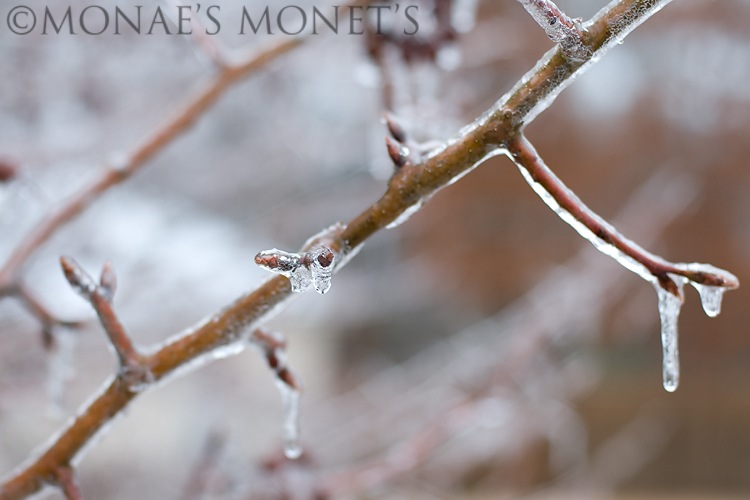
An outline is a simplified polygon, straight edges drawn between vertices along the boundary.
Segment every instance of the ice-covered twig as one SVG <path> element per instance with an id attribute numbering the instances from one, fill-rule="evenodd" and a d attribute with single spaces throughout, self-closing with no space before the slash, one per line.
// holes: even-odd
<path id="1" fill-rule="evenodd" d="M 580 21 L 569 17 L 557 7 L 555 3 L 550 0 L 518 0 L 545 32 L 552 41 L 559 45 L 563 53 L 567 56 L 577 60 L 584 60 L 591 54 L 591 50 L 586 44 L 585 35 L 586 31 Z"/>
<path id="2" fill-rule="evenodd" d="M 585 205 L 545 164 L 532 145 L 523 135 L 519 134 L 507 144 L 509 155 L 519 168 L 527 181 L 535 191 L 558 215 L 598 249 L 647 281 L 657 284 L 677 297 L 681 295 L 673 278 L 679 276 L 701 285 L 733 289 L 739 287 L 739 281 L 735 276 L 727 271 L 709 265 L 695 263 L 687 264 L 670 262 L 646 250 L 622 235 L 610 224 Z"/>
<path id="3" fill-rule="evenodd" d="M 302 455 L 302 448 L 300 444 L 299 417 L 299 401 L 301 390 L 301 386 L 297 378 L 287 365 L 286 358 L 286 340 L 279 334 L 261 329 L 257 329 L 251 334 L 250 341 L 262 349 L 268 365 L 274 372 L 277 379 L 277 386 L 281 394 L 284 408 L 284 453 L 287 458 L 296 459 Z"/>
<path id="4" fill-rule="evenodd" d="M 229 65 L 228 51 L 216 35 L 209 35 L 207 30 L 197 13 L 200 9 L 198 5 L 196 12 L 193 12 L 193 6 L 180 0 L 166 0 L 166 3 L 175 9 L 169 12 L 184 18 L 186 13 L 189 23 L 187 26 L 190 30 L 190 35 L 196 43 L 209 57 L 217 66 L 222 67 Z M 179 19 L 172 19 L 179 26 L 182 21 Z M 184 14 L 183 9 L 188 11 Z"/>
<path id="5" fill-rule="evenodd" d="M 285 384 L 290 388 L 298 391 L 302 389 L 296 377 L 287 364 L 285 354 L 286 346 L 286 342 L 282 335 L 275 332 L 270 332 L 264 329 L 256 329 L 251 335 L 250 342 L 256 344 L 263 352 L 269 367 L 272 369 L 277 379 Z"/>
<path id="6" fill-rule="evenodd" d="M 689 281 L 700 293 L 704 309 L 709 316 L 715 316 L 720 309 L 721 296 L 725 290 L 736 289 L 740 283 L 732 273 L 708 264 L 696 263 L 673 263 L 651 253 L 622 235 L 610 224 L 585 205 L 546 165 L 531 144 L 521 133 L 507 143 L 509 155 L 520 169 L 527 182 L 549 207 L 563 220 L 569 224 L 584 238 L 590 242 L 599 250 L 655 286 L 658 294 L 658 305 L 661 322 L 661 335 L 663 350 L 663 386 L 669 392 L 675 391 L 679 383 L 678 337 L 677 322 L 683 299 L 683 285 Z"/>
<path id="7" fill-rule="evenodd" d="M 69 257 L 61 257 L 60 261 L 65 277 L 73 288 L 77 292 L 90 303 L 96 312 L 105 331 L 117 355 L 120 367 L 119 376 L 135 389 L 149 381 L 149 373 L 145 363 L 145 359 L 136 349 L 114 311 L 111 302 L 116 288 L 116 277 L 109 263 L 104 264 L 98 285 L 75 260 Z"/>

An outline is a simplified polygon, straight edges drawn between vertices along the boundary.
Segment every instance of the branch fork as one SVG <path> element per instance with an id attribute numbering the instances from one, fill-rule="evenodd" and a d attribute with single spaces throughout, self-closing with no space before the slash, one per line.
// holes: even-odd
<path id="1" fill-rule="evenodd" d="M 580 20 L 568 17 L 552 0 L 518 0 L 554 43 L 559 44 L 560 48 L 564 55 L 577 61 L 583 61 L 591 56 L 592 51 L 587 42 L 587 33 Z"/>
<path id="2" fill-rule="evenodd" d="M 98 284 L 72 257 L 62 256 L 60 261 L 65 277 L 73 289 L 91 304 L 98 316 L 100 321 L 117 356 L 119 364 L 118 376 L 132 391 L 138 391 L 146 385 L 152 382 L 153 378 L 148 367 L 147 358 L 138 352 L 113 309 L 112 302 L 116 290 L 117 282 L 116 276 L 109 262 L 104 264 Z"/>

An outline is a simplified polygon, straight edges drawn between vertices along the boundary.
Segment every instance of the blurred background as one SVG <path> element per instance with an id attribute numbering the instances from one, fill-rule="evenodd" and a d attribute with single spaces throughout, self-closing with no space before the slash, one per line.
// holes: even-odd
<path id="1" fill-rule="evenodd" d="M 496 157 L 435 196 L 423 210 L 398 228 L 377 234 L 335 279 L 328 295 L 302 294 L 267 325 L 288 337 L 288 361 L 304 385 L 301 419 L 304 457 L 291 463 L 281 456 L 282 406 L 271 372 L 255 349 L 207 365 L 141 396 L 79 463 L 80 484 L 86 498 L 340 498 L 745 498 L 750 492 L 750 349 L 747 287 L 728 293 L 720 317 L 706 318 L 694 289 L 688 289 L 680 321 L 681 385 L 674 395 L 663 391 L 657 301 L 653 288 L 592 248 L 542 204 L 506 157 Z M 59 269 L 58 256 L 71 255 L 93 274 L 110 259 L 120 278 L 115 305 L 131 336 L 142 346 L 155 346 L 224 306 L 268 277 L 251 260 L 258 251 L 274 247 L 293 250 L 326 225 L 351 219 L 381 195 L 391 168 L 383 141 L 382 111 L 388 105 L 416 141 L 445 140 L 501 97 L 552 45 L 518 2 L 418 0 L 419 39 L 322 33 L 233 86 L 189 131 L 173 141 L 133 178 L 113 189 L 37 251 L 22 275 L 23 284 L 59 319 L 86 322 L 82 329 L 55 328 L 53 349 L 43 347 L 40 324 L 14 297 L 0 299 L 0 472 L 9 472 L 52 435 L 114 371 L 115 359 L 88 305 L 69 289 Z M 551 168 L 591 207 L 640 244 L 672 261 L 708 262 L 734 272 L 743 282 L 750 271 L 750 175 L 745 165 L 750 148 L 750 1 L 682 0 L 666 7 L 584 74 L 527 128 L 527 134 Z M 211 78 L 217 69 L 195 37 L 123 31 L 121 35 L 14 34 L 0 26 L 0 52 L 5 68 L 0 84 L 0 158 L 19 171 L 14 179 L 0 184 L 0 263 L 45 213 L 150 134 Z M 260 50 L 286 35 L 237 35 L 243 5 L 262 12 L 264 3 L 223 1 L 220 42 L 238 50 Z M 605 2 L 559 0 L 558 5 L 572 17 L 590 18 Z M 70 4 L 74 15 L 90 3 L 71 0 L 48 7 L 58 15 Z M 105 7 L 134 13 L 135 3 L 121 0 Z M 39 15 L 46 3 L 25 1 Z M 12 5 L 0 7 L 4 23 Z"/>

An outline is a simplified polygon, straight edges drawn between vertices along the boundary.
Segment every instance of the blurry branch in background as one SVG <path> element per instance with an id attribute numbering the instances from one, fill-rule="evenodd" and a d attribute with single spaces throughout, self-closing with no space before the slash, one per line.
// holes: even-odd
<path id="1" fill-rule="evenodd" d="M 209 498 L 208 494 L 214 490 L 222 486 L 227 486 L 222 483 L 223 477 L 219 469 L 219 463 L 227 442 L 227 437 L 221 432 L 215 431 L 209 434 L 199 457 L 194 466 L 190 471 L 181 497 L 183 500 Z"/>
<path id="2" fill-rule="evenodd" d="M 0 297 L 16 296 L 43 325 L 44 339 L 48 338 L 52 328 L 60 324 L 32 294 L 29 290 L 21 286 L 23 269 L 34 253 L 54 234 L 110 189 L 139 171 L 148 161 L 189 128 L 212 107 L 222 95 L 238 81 L 260 69 L 273 60 L 300 45 L 307 39 L 301 36 L 284 40 L 256 53 L 236 57 L 224 49 L 212 37 L 211 57 L 217 61 L 219 68 L 218 73 L 157 129 L 144 138 L 139 144 L 104 167 L 99 175 L 70 198 L 51 210 L 23 239 L 0 269 Z M 0 168 L 0 176 L 11 177 L 10 167 Z"/>
<path id="3" fill-rule="evenodd" d="M 558 46 L 549 51 L 515 87 L 475 122 L 461 131 L 457 136 L 414 163 L 407 162 L 394 172 L 382 197 L 347 224 L 334 226 L 313 238 L 304 251 L 320 246 L 331 252 L 332 272 L 341 269 L 346 262 L 368 238 L 381 229 L 398 225 L 424 205 L 431 196 L 441 188 L 454 182 L 489 157 L 507 152 L 509 147 L 518 147 L 518 138 L 522 128 L 553 102 L 556 96 L 582 71 L 620 41 L 632 30 L 669 2 L 665 0 L 623 0 L 610 4 L 585 25 L 587 56 L 581 60 L 571 58 Z M 58 469 L 73 464 L 85 446 L 142 391 L 172 374 L 178 369 L 198 366 L 199 358 L 208 359 L 239 352 L 248 342 L 252 333 L 271 311 L 285 302 L 292 294 L 292 285 L 286 276 L 276 276 L 224 308 L 202 323 L 175 336 L 139 360 L 149 377 L 137 388 L 116 376 L 47 447 L 7 477 L 0 488 L 0 496 L 3 500 L 27 496 L 47 485 L 59 485 Z M 260 55 L 228 66 L 175 118 L 138 148 L 120 165 L 106 170 L 100 178 L 47 218 L 25 239 L 0 272 L 0 289 L 11 287 L 18 279 L 18 274 L 29 256 L 60 226 L 82 210 L 90 201 L 137 170 L 144 162 L 191 123 L 232 83 L 245 74 L 300 43 L 298 38 L 278 45 Z M 722 283 L 724 271 L 704 272 L 690 278 L 700 283 Z"/>

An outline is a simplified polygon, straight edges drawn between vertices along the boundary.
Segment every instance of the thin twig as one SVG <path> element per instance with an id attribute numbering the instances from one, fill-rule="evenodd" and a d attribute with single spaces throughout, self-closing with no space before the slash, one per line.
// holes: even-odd
<path id="1" fill-rule="evenodd" d="M 66 321 L 57 319 L 25 285 L 19 285 L 9 291 L 9 294 L 15 293 L 18 298 L 27 310 L 40 322 L 42 330 L 42 340 L 43 344 L 46 349 L 52 349 L 55 345 L 55 341 L 54 332 L 57 327 L 63 327 L 73 329 L 83 326 L 80 322 L 72 321 Z"/>
<path id="2" fill-rule="evenodd" d="M 165 0 L 167 4 L 174 8 L 177 12 L 177 16 L 181 15 L 181 8 L 187 8 L 189 11 L 189 17 L 191 32 L 190 36 L 218 67 L 224 67 L 228 65 L 228 51 L 215 34 L 209 34 L 203 23 L 198 16 L 197 12 L 193 12 L 191 4 L 183 3 L 183 0 Z M 181 23 L 178 18 L 176 23 Z"/>
<path id="3" fill-rule="evenodd" d="M 625 267 L 651 282 L 657 280 L 660 286 L 678 296 L 680 295 L 676 284 L 669 275 L 677 275 L 700 284 L 733 289 L 740 285 L 735 276 L 723 270 L 715 269 L 710 273 L 698 271 L 684 264 L 676 264 L 645 250 L 636 243 L 623 236 L 610 224 L 585 205 L 546 165 L 531 144 L 521 133 L 507 144 L 511 158 L 526 175 L 527 179 L 540 196 L 585 238 L 589 240 L 604 253 L 613 257 Z"/>
<path id="4" fill-rule="evenodd" d="M 553 49 L 504 97 L 478 121 L 418 165 L 406 165 L 394 174 L 384 195 L 338 232 L 330 249 L 343 257 L 335 269 L 340 269 L 348 254 L 376 232 L 397 220 L 402 215 L 420 207 L 435 192 L 464 174 L 490 154 L 499 152 L 518 130 L 541 112 L 584 66 L 585 62 L 565 57 L 558 49 Z M 205 322 L 170 340 L 156 352 L 144 360 L 156 382 L 215 349 L 240 341 L 272 310 L 292 294 L 289 279 L 279 276 L 267 281 L 255 290 L 239 298 Z M 43 452 L 31 459 L 5 480 L 0 490 L 2 500 L 24 497 L 39 490 L 56 467 L 70 462 L 93 437 L 138 394 L 116 378 L 82 411 Z M 607 7 L 587 24 L 592 62 L 670 0 L 622 0 Z M 15 271 L 57 226 L 82 209 L 91 197 L 113 182 L 108 175 L 98 183 L 41 225 L 19 249 L 5 267 Z M 228 72 L 193 105 L 203 110 L 231 82 L 244 72 L 238 70 Z M 189 112 L 165 129 L 168 136 L 174 136 L 174 128 L 183 129 L 197 114 Z M 132 157 L 128 165 L 135 165 L 156 151 L 152 148 L 139 148 L 140 156 Z M 148 143 L 161 145 L 165 139 L 155 138 Z M 251 63 L 257 65 L 265 61 Z"/>
<path id="5" fill-rule="evenodd" d="M 79 487 L 76 481 L 75 474 L 71 467 L 67 466 L 59 466 L 56 471 L 56 478 L 64 495 L 67 500 L 83 500 L 83 496 Z"/>
<path id="6" fill-rule="evenodd" d="M 268 365 L 274 372 L 278 380 L 285 384 L 291 389 L 297 391 L 301 391 L 301 386 L 297 378 L 288 365 L 285 358 L 286 340 L 279 334 L 270 332 L 264 329 L 260 328 L 251 333 L 250 341 L 256 344 L 262 349 Z"/>

